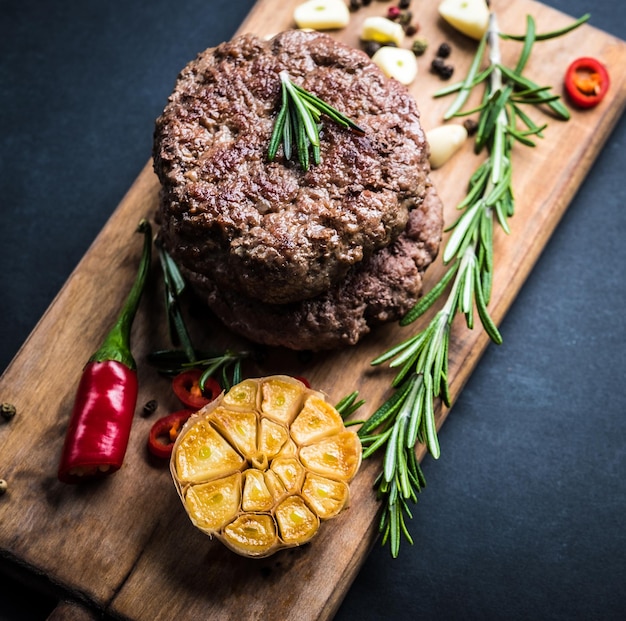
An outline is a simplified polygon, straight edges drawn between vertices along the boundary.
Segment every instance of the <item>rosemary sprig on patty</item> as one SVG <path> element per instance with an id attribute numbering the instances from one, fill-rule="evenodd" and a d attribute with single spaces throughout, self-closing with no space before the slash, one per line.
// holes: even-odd
<path id="1" fill-rule="evenodd" d="M 372 361 L 374 366 L 386 362 L 399 371 L 392 382 L 393 393 L 362 426 L 359 433 L 364 449 L 364 458 L 384 448 L 383 468 L 374 485 L 384 506 L 379 528 L 385 544 L 389 540 L 392 557 L 398 556 L 402 534 L 412 544 L 412 539 L 405 522 L 405 516 L 412 517 L 408 502 L 414 502 L 426 483 L 414 452 L 419 441 L 435 459 L 440 456 L 435 417 L 435 405 L 438 400 L 450 406 L 448 359 L 451 324 L 457 313 L 463 313 L 468 329 L 474 327 L 474 306 L 484 330 L 493 342 L 501 344 L 502 338 L 488 311 L 494 265 L 493 248 L 494 219 L 507 234 L 507 219 L 513 216 L 515 203 L 512 188 L 512 149 L 516 142 L 529 147 L 536 146 L 533 137 L 541 138 L 546 125 L 536 125 L 523 110 L 522 105 L 547 105 L 555 118 L 567 120 L 570 114 L 548 87 L 540 87 L 521 75 L 534 42 L 558 36 L 587 21 L 588 15 L 581 18 L 568 28 L 537 36 L 533 18 L 528 15 L 526 33 L 523 38 L 501 35 L 492 12 L 489 28 L 479 45 L 465 81 L 438 92 L 435 96 L 457 92 L 457 97 L 444 118 L 480 113 L 475 145 L 476 153 L 486 149 L 488 156 L 471 177 L 466 196 L 457 207 L 464 213 L 447 229 L 453 231 L 443 251 L 443 263 L 449 266 L 439 282 L 401 320 L 401 325 L 407 325 L 421 316 L 448 291 L 444 304 L 423 329 Z M 511 70 L 501 64 L 499 37 L 524 41 L 516 67 Z M 471 90 L 482 82 L 487 86 L 480 107 L 466 112 L 461 111 Z M 489 49 L 488 68 L 479 72 L 485 49 Z"/>
<path id="2" fill-rule="evenodd" d="M 355 122 L 319 98 L 293 82 L 286 71 L 281 71 L 279 75 L 281 79 L 281 107 L 276 118 L 268 150 L 268 161 L 273 161 L 281 143 L 285 159 L 290 160 L 295 151 L 302 169 L 308 171 L 310 162 L 310 149 L 314 164 L 318 165 L 320 161 L 320 147 L 319 124 L 323 114 L 339 125 L 361 135 L 365 133 Z"/>

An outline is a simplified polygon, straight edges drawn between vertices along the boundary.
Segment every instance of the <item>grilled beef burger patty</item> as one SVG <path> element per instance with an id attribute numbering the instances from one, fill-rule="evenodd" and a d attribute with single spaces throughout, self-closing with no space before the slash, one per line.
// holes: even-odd
<path id="1" fill-rule="evenodd" d="M 350 269 L 394 241 L 406 226 L 409 212 L 425 197 L 428 151 L 415 102 L 402 85 L 386 78 L 364 53 L 337 42 L 328 35 L 292 30 L 266 41 L 247 34 L 200 54 L 181 73 L 166 107 L 155 128 L 154 166 L 162 185 L 161 208 L 161 237 L 166 248 L 179 264 L 209 278 L 222 289 L 268 303 L 288 303 L 315 297 L 343 280 Z M 280 99 L 280 73 L 285 69 L 293 80 L 351 118 L 366 131 L 362 137 L 323 118 L 321 132 L 321 162 L 305 173 L 296 161 L 285 161 L 280 150 L 274 162 L 268 163 L 267 151 Z"/>
<path id="2" fill-rule="evenodd" d="M 245 34 L 201 54 L 182 71 L 166 107 L 155 126 L 154 167 L 162 185 L 158 217 L 161 241 L 190 283 L 228 327 L 257 342 L 297 349 L 328 349 L 357 342 L 374 324 L 399 319 L 421 295 L 422 274 L 438 253 L 442 228 L 442 206 L 429 179 L 428 151 L 415 102 L 404 86 L 386 78 L 365 54 L 318 32 L 286 31 L 267 41 Z M 362 137 L 323 118 L 320 131 L 321 162 L 304 172 L 296 160 L 286 161 L 280 148 L 274 162 L 268 162 L 267 151 L 280 100 L 280 71 L 286 70 L 291 79 L 345 114 L 366 131 Z"/>
<path id="3" fill-rule="evenodd" d="M 228 290 L 220 290 L 212 280 L 205 276 L 183 269 L 184 276 L 201 294 L 215 314 L 230 328 L 255 342 L 299 350 L 325 350 L 355 344 L 376 325 L 400 319 L 417 301 L 421 294 L 423 273 L 437 255 L 442 232 L 442 205 L 434 187 L 430 186 L 425 199 L 420 206 L 410 212 L 407 227 L 395 242 L 354 267 L 344 280 L 313 299 L 286 304 L 267 304 Z"/>

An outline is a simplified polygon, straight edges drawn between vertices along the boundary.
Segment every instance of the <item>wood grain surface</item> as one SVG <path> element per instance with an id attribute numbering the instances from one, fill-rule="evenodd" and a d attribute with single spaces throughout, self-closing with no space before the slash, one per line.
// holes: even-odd
<path id="1" fill-rule="evenodd" d="M 134 351 L 139 364 L 140 391 L 138 410 L 124 467 L 113 476 L 94 485 L 70 487 L 56 481 L 56 468 L 81 367 L 105 335 L 133 280 L 142 242 L 133 231 L 141 216 L 152 217 L 157 200 L 158 184 L 149 162 L 0 380 L 2 399 L 16 404 L 19 414 L 10 424 L 0 425 L 0 451 L 10 491 L 0 504 L 0 554 L 53 581 L 71 597 L 90 608 L 137 621 L 213 618 L 331 619 L 375 539 L 378 509 L 371 486 L 380 466 L 377 459 L 367 460 L 353 483 L 351 508 L 325 527 L 311 544 L 261 560 L 241 559 L 193 528 L 182 508 L 166 466 L 151 462 L 144 447 L 152 420 L 139 413 L 146 400 L 157 398 L 160 415 L 177 406 L 166 381 L 144 362 L 147 353 L 168 345 L 163 322 L 162 296 L 156 263 L 133 330 Z M 497 323 L 502 319 L 622 112 L 626 101 L 626 44 L 587 25 L 567 36 L 537 44 L 525 73 L 539 83 L 560 85 L 564 68 L 578 55 L 592 55 L 604 60 L 614 81 L 606 101 L 594 110 L 573 113 L 569 123 L 552 120 L 536 149 L 516 149 L 513 185 L 518 205 L 509 237 L 498 231 L 495 237 L 495 280 L 490 310 Z M 294 353 L 275 349 L 254 371 L 260 374 L 279 372 L 307 375 L 315 386 L 337 399 L 356 388 L 367 401 L 368 414 L 380 403 L 388 388 L 390 371 L 369 368 L 369 361 L 389 345 L 419 329 L 419 323 L 408 330 L 386 325 L 353 348 L 317 355 L 308 361 Z M 488 343 L 483 331 L 455 322 L 451 343 L 450 377 L 453 400 L 457 397 Z M 450 223 L 469 177 L 481 160 L 469 144 L 433 176 Z M 446 40 L 452 43 L 456 76 L 464 75 L 475 44 L 447 27 L 436 17 L 436 3 L 427 3 L 419 14 L 420 32 L 434 45 Z M 498 10 L 502 31 L 521 33 L 528 13 L 535 17 L 539 32 L 566 25 L 572 19 L 538 3 L 524 0 Z M 291 14 L 297 1 L 260 0 L 239 30 L 265 36 L 293 26 Z M 420 74 L 411 89 L 418 102 L 425 130 L 440 124 L 449 99 L 433 100 L 432 93 L 443 84 L 427 70 L 431 54 L 420 60 Z M 200 346 L 236 344 L 240 341 L 199 312 L 191 316 L 193 334 Z M 387 6 L 376 2 L 352 15 L 350 27 L 333 35 L 356 46 L 361 22 L 368 14 L 380 14 Z M 505 62 L 512 63 L 521 46 L 508 40 L 501 45 Z M 443 271 L 439 261 L 427 274 L 426 287 L 432 285 Z M 439 426 L 449 412 L 440 409 L 437 414 Z"/>

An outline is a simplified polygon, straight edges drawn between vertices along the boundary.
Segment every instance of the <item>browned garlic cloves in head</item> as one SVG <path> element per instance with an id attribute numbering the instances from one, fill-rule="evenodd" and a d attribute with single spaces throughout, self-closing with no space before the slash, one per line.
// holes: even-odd
<path id="1" fill-rule="evenodd" d="M 170 465 L 172 477 L 185 508 L 193 524 L 206 534 L 216 537 L 239 555 L 262 558 L 283 548 L 301 545 L 311 540 L 320 528 L 320 521 L 333 518 L 349 505 L 349 482 L 356 474 L 361 462 L 362 447 L 356 433 L 347 429 L 335 408 L 327 403 L 323 394 L 308 388 L 300 381 L 287 376 L 273 376 L 245 380 L 192 416 L 182 430 L 174 446 Z"/>

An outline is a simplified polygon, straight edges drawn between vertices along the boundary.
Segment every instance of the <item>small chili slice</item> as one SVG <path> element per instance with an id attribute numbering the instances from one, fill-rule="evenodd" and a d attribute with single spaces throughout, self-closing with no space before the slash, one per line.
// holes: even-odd
<path id="1" fill-rule="evenodd" d="M 184 409 L 161 418 L 156 421 L 151 428 L 148 439 L 148 450 L 155 456 L 161 458 L 169 458 L 172 452 L 172 449 L 180 430 L 184 424 L 194 412 L 193 410 Z"/>
<path id="2" fill-rule="evenodd" d="M 203 373 L 202 369 L 190 369 L 175 376 L 172 382 L 172 388 L 177 397 L 185 407 L 197 410 L 214 400 L 221 393 L 221 387 L 215 379 L 209 377 L 205 382 L 203 391 L 200 385 L 200 379 Z"/>
<path id="3" fill-rule="evenodd" d="M 595 106 L 600 103 L 605 96 L 610 86 L 610 78 L 607 70 L 603 64 L 595 58 L 589 57 L 582 57 L 573 61 L 567 69 L 565 76 L 565 88 L 568 95 L 572 102 L 577 106 L 581 108 L 590 108 Z"/>
<path id="4" fill-rule="evenodd" d="M 307 378 L 302 376 L 293 376 L 294 378 L 302 382 L 307 388 L 311 388 L 311 385 Z"/>

